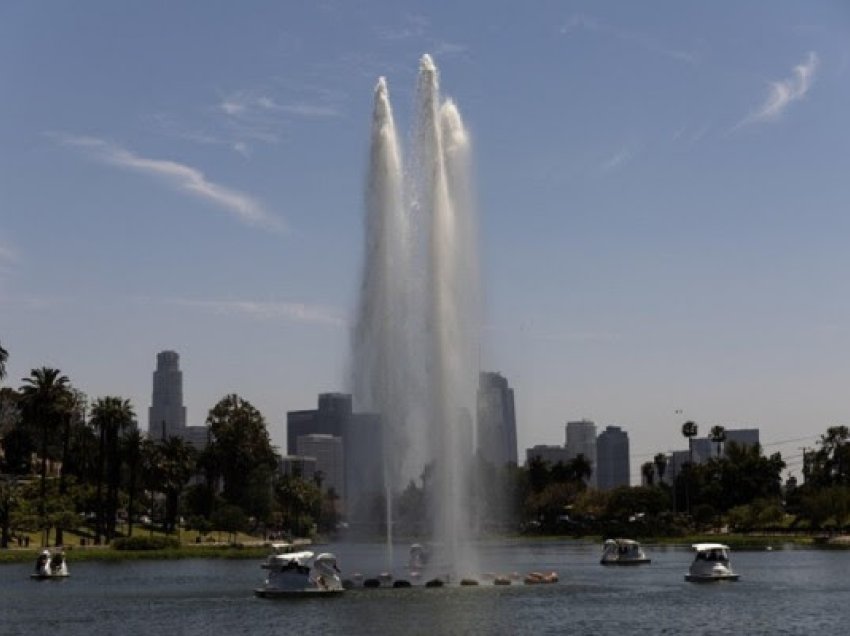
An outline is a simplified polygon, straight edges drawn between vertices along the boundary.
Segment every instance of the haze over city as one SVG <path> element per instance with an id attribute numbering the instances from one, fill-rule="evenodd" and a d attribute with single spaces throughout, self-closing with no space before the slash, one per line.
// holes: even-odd
<path id="1" fill-rule="evenodd" d="M 401 130 L 409 130 L 417 59 L 429 51 L 440 66 L 443 91 L 459 102 L 474 142 L 484 305 L 480 367 L 503 372 L 515 389 L 519 448 L 564 441 L 564 422 L 585 417 L 629 430 L 633 473 L 653 452 L 686 446 L 678 430 L 686 417 L 702 426 L 752 427 L 799 472 L 798 447 L 812 443 L 827 426 L 850 422 L 845 383 L 850 371 L 850 298 L 846 286 L 850 131 L 844 122 L 850 105 L 850 8 L 841 2 L 748 4 L 733 7 L 685 6 L 671 2 L 606 7 L 576 2 L 477 6 L 442 2 L 418 9 L 393 3 L 230 6 L 77 4 L 20 2 L 0 7 L 0 137 L 0 337 L 9 354 L 7 383 L 14 385 L 35 366 L 57 366 L 90 396 L 119 395 L 131 399 L 144 428 L 156 352 L 169 348 L 180 352 L 189 423 L 200 424 L 221 395 L 237 391 L 266 414 L 274 443 L 285 448 L 287 410 L 314 408 L 318 392 L 348 390 L 349 340 L 362 259 L 363 203 L 372 91 L 378 76 L 387 76 Z"/>

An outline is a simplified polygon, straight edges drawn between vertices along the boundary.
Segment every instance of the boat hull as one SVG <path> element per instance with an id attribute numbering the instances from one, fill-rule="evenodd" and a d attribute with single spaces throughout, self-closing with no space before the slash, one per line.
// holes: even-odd
<path id="1" fill-rule="evenodd" d="M 643 559 L 638 559 L 616 560 L 600 560 L 601 565 L 612 566 L 630 566 L 647 564 L 651 563 L 651 558 L 647 558 Z"/>
<path id="2" fill-rule="evenodd" d="M 337 597 L 343 595 L 344 589 L 321 590 L 317 589 L 289 590 L 266 588 L 256 588 L 253 593 L 258 597 L 271 599 L 278 598 L 305 598 L 328 597 Z"/>
<path id="3" fill-rule="evenodd" d="M 69 574 L 31 574 L 30 577 L 33 580 L 37 580 L 41 581 L 46 580 L 63 580 L 69 577 Z"/>
<path id="4" fill-rule="evenodd" d="M 725 581 L 739 581 L 740 575 L 736 574 L 729 574 L 713 576 L 707 575 L 698 575 L 686 574 L 684 579 L 688 582 L 703 583 L 709 583 Z"/>

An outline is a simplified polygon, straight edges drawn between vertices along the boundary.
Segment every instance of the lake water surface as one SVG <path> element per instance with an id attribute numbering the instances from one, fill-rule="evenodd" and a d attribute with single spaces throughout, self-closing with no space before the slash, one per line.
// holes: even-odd
<path id="1" fill-rule="evenodd" d="M 736 583 L 701 585 L 683 582 L 692 555 L 687 549 L 646 546 L 651 565 L 624 568 L 599 566 L 600 545 L 571 542 L 488 543 L 482 547 L 482 569 L 495 572 L 558 571 L 560 583 L 546 586 L 494 586 L 363 590 L 351 590 L 340 598 L 292 600 L 261 600 L 251 593 L 265 578 L 257 560 L 136 561 L 123 563 L 74 562 L 71 552 L 69 580 L 61 582 L 30 582 L 30 564 L 0 565 L 0 635 L 55 634 L 62 636 L 148 634 L 175 635 L 244 634 L 544 634 L 849 634 L 850 626 L 850 551 L 786 549 L 733 552 L 732 565 L 742 578 Z M 385 549 L 378 545 L 342 545 L 326 547 L 336 553 L 345 576 L 357 570 L 370 576 L 383 568 Z M 406 558 L 406 549 L 397 550 L 399 562 Z"/>

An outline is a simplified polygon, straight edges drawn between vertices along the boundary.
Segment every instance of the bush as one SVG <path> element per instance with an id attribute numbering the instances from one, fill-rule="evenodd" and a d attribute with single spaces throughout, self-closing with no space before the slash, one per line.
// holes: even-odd
<path id="1" fill-rule="evenodd" d="M 134 536 L 132 537 L 120 538 L 112 541 L 112 547 L 117 550 L 137 550 L 141 551 L 148 550 L 159 550 L 173 548 L 179 548 L 179 542 L 176 538 L 166 537 L 154 537 Z"/>

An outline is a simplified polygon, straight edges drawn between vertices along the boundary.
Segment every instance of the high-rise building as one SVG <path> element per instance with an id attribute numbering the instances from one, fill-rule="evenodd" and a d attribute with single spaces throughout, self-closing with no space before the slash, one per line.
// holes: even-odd
<path id="1" fill-rule="evenodd" d="M 278 471 L 280 475 L 288 477 L 297 477 L 307 481 L 312 481 L 315 477 L 317 461 L 315 457 L 304 457 L 292 455 L 287 455 L 279 458 L 278 465 Z"/>
<path id="2" fill-rule="evenodd" d="M 296 440 L 297 453 L 299 457 L 310 458 L 315 458 L 315 467 L 314 480 L 320 474 L 322 491 L 327 492 L 331 490 L 339 497 L 341 502 L 345 502 L 345 463 L 342 438 L 323 434 L 309 434 L 300 436 Z"/>
<path id="3" fill-rule="evenodd" d="M 498 466 L 509 462 L 517 464 L 517 447 L 516 424 L 513 389 L 509 387 L 507 380 L 500 373 L 482 372 L 479 376 L 479 385 L 477 397 L 477 450 L 482 457 Z"/>
<path id="4" fill-rule="evenodd" d="M 729 443 L 734 443 L 741 446 L 753 446 L 759 444 L 759 429 L 756 428 L 752 429 L 725 429 L 725 440 L 720 443 L 720 454 L 725 456 Z M 714 441 L 709 437 L 692 438 L 689 449 L 693 454 L 693 463 L 698 464 L 706 462 L 710 459 L 718 456 L 718 443 Z"/>
<path id="5" fill-rule="evenodd" d="M 590 477 L 587 482 L 588 486 L 596 487 L 597 460 L 597 448 L 596 444 L 597 440 L 596 427 L 592 421 L 586 420 L 567 422 L 566 427 L 566 446 L 570 459 L 583 455 L 586 460 L 590 463 L 592 472 Z"/>
<path id="6" fill-rule="evenodd" d="M 299 455 L 297 441 L 299 437 L 307 435 L 330 435 L 341 439 L 344 457 L 344 491 L 346 499 L 345 506 L 351 520 L 351 514 L 362 519 L 368 515 L 376 495 L 383 493 L 383 428 L 379 414 L 352 412 L 352 395 L 343 393 L 323 393 L 318 396 L 318 409 L 287 412 L 287 452 L 291 455 Z M 337 492 L 341 497 L 343 492 Z"/>
<path id="7" fill-rule="evenodd" d="M 629 438 L 627 433 L 617 426 L 608 426 L 597 437 L 596 451 L 597 455 L 596 478 L 596 486 L 601 490 L 609 490 L 621 486 L 630 486 Z"/>
<path id="8" fill-rule="evenodd" d="M 694 464 L 700 464 L 706 462 L 716 455 L 716 444 L 707 437 L 695 437 L 690 440 L 689 452 L 693 452 L 693 460 Z"/>
<path id="9" fill-rule="evenodd" d="M 526 464 L 530 463 L 535 458 L 539 459 L 553 466 L 559 463 L 566 464 L 571 458 L 568 451 L 564 446 L 550 445 L 537 445 L 530 448 L 526 449 Z"/>
<path id="10" fill-rule="evenodd" d="M 149 409 L 148 437 L 155 440 L 163 440 L 172 437 L 180 437 L 198 450 L 203 450 L 208 442 L 209 426 L 187 426 L 186 408 L 183 404 L 183 381 L 182 372 L 179 367 L 179 355 L 173 351 L 163 351 L 157 354 L 157 366 L 153 374 L 153 384 L 152 403 Z"/>
<path id="11" fill-rule="evenodd" d="M 179 355 L 173 351 L 163 351 L 157 354 L 157 366 L 153 374 L 153 385 L 152 402 L 149 408 L 149 417 L 148 434 L 153 439 L 166 439 L 173 436 L 180 436 L 186 425 L 186 409 L 183 404 L 182 377 L 182 372 L 179 367 Z"/>
<path id="12" fill-rule="evenodd" d="M 318 396 L 318 409 L 297 411 L 291 411 L 287 413 L 287 452 L 291 455 L 297 454 L 296 441 L 299 436 L 313 434 L 327 434 L 346 439 L 345 433 L 352 415 L 352 398 L 350 394 L 338 393 L 323 393 Z"/>
<path id="13" fill-rule="evenodd" d="M 689 461 L 689 450 L 679 450 L 677 451 L 673 451 L 669 454 L 664 476 L 664 482 L 673 485 L 676 481 L 683 468 Z"/>
<path id="14" fill-rule="evenodd" d="M 726 435 L 723 451 L 725 455 L 725 450 L 729 443 L 733 442 L 741 446 L 752 446 L 760 444 L 759 428 L 753 428 L 751 429 L 728 429 L 725 431 Z"/>

